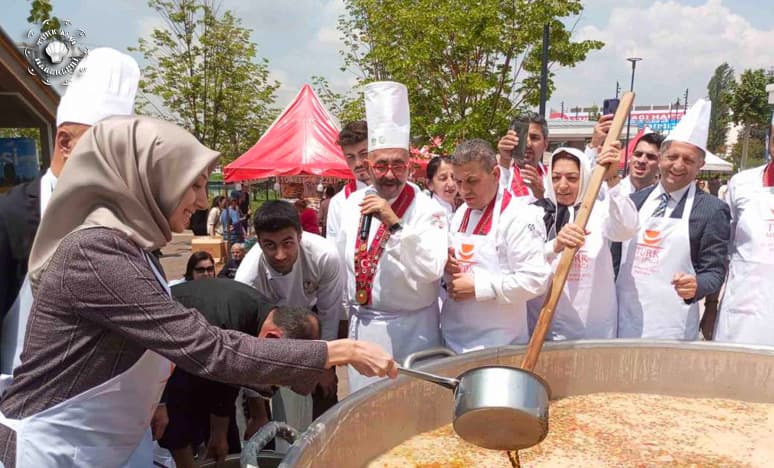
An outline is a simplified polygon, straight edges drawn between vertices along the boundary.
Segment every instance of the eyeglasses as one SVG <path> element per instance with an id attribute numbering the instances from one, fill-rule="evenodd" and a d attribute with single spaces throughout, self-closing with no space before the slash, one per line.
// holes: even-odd
<path id="1" fill-rule="evenodd" d="M 635 151 L 631 154 L 635 157 L 638 158 L 645 156 L 647 159 L 652 160 L 657 160 L 659 156 L 657 153 L 653 153 L 642 151 Z"/>
<path id="2" fill-rule="evenodd" d="M 374 172 L 381 174 L 386 174 L 390 169 L 395 175 L 403 174 L 407 170 L 408 166 L 405 162 L 395 162 L 393 163 L 380 163 L 372 164 L 371 166 Z"/>
<path id="3" fill-rule="evenodd" d="M 214 273 L 216 267 L 212 266 L 208 266 L 210 267 L 195 267 L 193 270 L 197 273 L 206 273 L 204 272 L 210 273 Z"/>

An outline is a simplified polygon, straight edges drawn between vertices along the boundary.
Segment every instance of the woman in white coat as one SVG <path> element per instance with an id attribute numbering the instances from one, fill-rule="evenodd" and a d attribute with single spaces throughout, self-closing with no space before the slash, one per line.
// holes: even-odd
<path id="1" fill-rule="evenodd" d="M 446 156 L 435 156 L 429 162 L 426 171 L 428 186 L 431 192 L 431 198 L 443 208 L 447 216 L 447 224 L 450 223 L 456 209 L 456 205 L 457 187 L 453 177 L 453 170 L 450 158 Z"/>
<path id="2" fill-rule="evenodd" d="M 579 247 L 574 260 L 547 336 L 548 340 L 583 339 L 607 339 L 617 337 L 617 303 L 610 243 L 629 239 L 637 233 L 638 213 L 632 200 L 615 186 L 620 150 L 618 145 L 605 150 L 597 160 L 597 164 L 610 164 L 610 168 L 605 177 L 607 188 L 596 201 L 584 233 L 577 225 L 573 224 L 578 208 L 590 181 L 591 168 L 582 151 L 572 148 L 559 148 L 553 152 L 548 171 L 553 183 L 546 188 L 546 198 L 534 203 L 544 208 L 548 240 L 544 249 L 545 259 L 556 269 L 561 252 L 566 247 Z M 528 302 L 530 332 L 533 329 L 544 300 L 543 295 Z"/>

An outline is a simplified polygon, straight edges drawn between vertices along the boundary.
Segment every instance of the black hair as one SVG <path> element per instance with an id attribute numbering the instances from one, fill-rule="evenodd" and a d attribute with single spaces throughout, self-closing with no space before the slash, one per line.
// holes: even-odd
<path id="1" fill-rule="evenodd" d="M 368 139 L 367 122 L 364 120 L 359 120 L 357 121 L 349 122 L 341 131 L 338 136 L 337 143 L 340 146 L 344 146 L 356 144 Z"/>
<path id="2" fill-rule="evenodd" d="M 326 198 L 332 198 L 335 194 L 336 192 L 333 186 L 332 185 L 328 185 L 325 187 L 325 191 L 324 193 Z"/>
<path id="3" fill-rule="evenodd" d="M 274 309 L 272 319 L 274 323 L 283 333 L 283 338 L 294 339 L 319 339 L 320 335 L 320 325 L 319 320 L 315 313 L 306 307 L 296 306 L 279 306 Z"/>
<path id="4" fill-rule="evenodd" d="M 286 228 L 293 228 L 301 234 L 302 228 L 298 212 L 292 204 L 286 201 L 280 200 L 270 200 L 263 203 L 255 213 L 254 222 L 254 227 L 256 235 L 260 235 L 260 233 L 273 233 Z"/>
<path id="5" fill-rule="evenodd" d="M 443 163 L 451 164 L 451 158 L 447 156 L 434 156 L 429 162 L 426 169 L 426 173 L 428 182 L 432 181 L 434 177 Z"/>
<path id="6" fill-rule="evenodd" d="M 214 208 L 219 207 L 220 202 L 222 198 L 222 196 L 215 196 L 212 201 L 212 205 L 211 208 Z"/>
<path id="7" fill-rule="evenodd" d="M 188 281 L 193 280 L 193 272 L 195 267 L 200 261 L 205 260 L 210 260 L 214 268 L 215 263 L 213 257 L 209 252 L 203 251 L 197 251 L 190 256 L 188 260 L 184 277 Z"/>
<path id="8" fill-rule="evenodd" d="M 654 145 L 658 148 L 660 148 L 664 140 L 665 136 L 658 133 L 652 132 L 654 133 L 650 133 L 642 135 L 638 141 L 639 142 L 645 142 L 649 144 Z"/>
<path id="9" fill-rule="evenodd" d="M 543 135 L 543 140 L 548 140 L 548 121 L 546 121 L 546 118 L 536 112 L 529 112 L 523 116 L 530 122 L 535 124 L 540 125 L 540 131 Z"/>

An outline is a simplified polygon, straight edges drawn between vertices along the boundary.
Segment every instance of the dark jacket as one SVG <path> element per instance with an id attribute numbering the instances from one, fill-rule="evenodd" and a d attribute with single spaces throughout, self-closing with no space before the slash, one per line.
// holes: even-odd
<path id="1" fill-rule="evenodd" d="M 730 211 L 728 205 L 717 198 L 701 190 L 697 189 L 689 219 L 689 230 L 691 262 L 696 273 L 697 283 L 696 297 L 685 302 L 689 303 L 696 302 L 708 295 L 719 291 L 725 278 L 727 249 L 730 236 Z M 655 187 L 653 186 L 631 194 L 630 196 L 639 211 Z M 614 267 L 617 274 L 620 265 L 621 251 L 621 243 L 614 243 L 612 249 Z M 670 216 L 672 218 L 682 218 L 687 196 L 682 198 L 675 207 Z"/>
<path id="2" fill-rule="evenodd" d="M 4 317 L 14 301 L 20 289 L 27 271 L 27 266 L 31 248 L 40 220 L 40 192 L 41 176 L 32 181 L 17 185 L 0 197 L 0 272 L 2 272 L 0 279 L 0 320 Z"/>

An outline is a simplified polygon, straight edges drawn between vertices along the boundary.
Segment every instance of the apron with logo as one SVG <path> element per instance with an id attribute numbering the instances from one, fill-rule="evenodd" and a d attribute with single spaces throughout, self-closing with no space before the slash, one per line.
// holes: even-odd
<path id="1" fill-rule="evenodd" d="M 146 434 L 152 417 L 172 368 L 170 361 L 154 352 L 147 349 L 134 365 L 124 372 L 95 387 L 36 414 L 20 419 L 10 419 L 0 414 L 0 423 L 16 431 L 16 466 L 20 468 L 33 467 L 120 467 L 127 463 Z M 166 282 L 153 263 L 148 260 L 160 284 L 166 288 Z"/>
<path id="2" fill-rule="evenodd" d="M 729 274 L 721 306 L 715 337 L 716 341 L 726 341 L 749 344 L 774 345 L 774 288 L 771 284 L 774 273 L 774 187 L 760 187 L 739 188 L 749 192 L 749 201 L 738 219 L 734 236 L 736 252 L 732 254 L 729 265 Z"/>
<path id="3" fill-rule="evenodd" d="M 616 282 L 619 308 L 618 338 L 637 338 L 693 340 L 698 339 L 699 311 L 698 303 L 688 304 L 679 296 L 671 282 L 674 274 L 680 272 L 695 276 L 690 254 L 689 219 L 696 191 L 695 183 L 689 185 L 682 218 L 658 217 L 640 218 L 640 229 L 635 238 L 623 243 L 620 271 Z"/>
<path id="4" fill-rule="evenodd" d="M 526 320 L 526 306 L 522 304 L 502 304 L 495 300 L 477 302 L 475 298 L 459 301 L 449 298 L 444 304 L 441 316 L 441 329 L 446 346 L 458 353 L 511 344 L 522 344 L 528 342 L 528 334 Z M 486 209 L 473 233 L 452 232 L 452 245 L 456 257 L 460 263 L 462 272 L 471 272 L 478 269 L 502 275 L 499 256 L 507 253 L 497 251 L 497 228 L 502 210 L 509 202 L 510 194 L 503 193 L 502 197 L 493 204 L 491 212 L 491 227 L 486 234 L 477 233 L 487 217 Z M 467 224 L 463 218 L 462 225 L 458 231 L 467 231 Z"/>
<path id="5" fill-rule="evenodd" d="M 548 339 L 555 340 L 580 339 L 606 339 L 615 338 L 617 334 L 617 320 L 618 310 L 614 285 L 614 276 L 611 256 L 608 244 L 602 233 L 605 217 L 596 215 L 600 213 L 607 213 L 607 207 L 601 202 L 596 203 L 588 228 L 591 233 L 585 239 L 584 245 L 577 251 L 572 264 L 549 331 Z M 537 308 L 536 318 L 544 301 L 544 295 L 529 302 L 530 309 Z"/>

